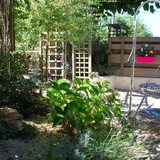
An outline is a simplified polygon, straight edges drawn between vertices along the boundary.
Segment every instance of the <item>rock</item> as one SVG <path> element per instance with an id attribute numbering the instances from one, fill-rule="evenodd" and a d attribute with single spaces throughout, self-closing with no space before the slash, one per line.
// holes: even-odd
<path id="1" fill-rule="evenodd" d="M 1 132 L 11 129 L 13 127 L 17 127 L 22 125 L 23 121 L 23 116 L 20 114 L 19 114 L 17 110 L 7 107 L 3 107 L 5 108 L 0 108 L 1 117 L 0 118 L 0 122 L 1 120 L 0 125 L 0 132 Z"/>

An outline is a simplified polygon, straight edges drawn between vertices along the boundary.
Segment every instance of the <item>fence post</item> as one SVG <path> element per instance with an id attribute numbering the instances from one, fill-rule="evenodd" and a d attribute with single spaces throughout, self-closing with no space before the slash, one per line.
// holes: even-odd
<path id="1" fill-rule="evenodd" d="M 125 41 L 125 37 L 121 37 L 121 50 L 120 63 L 120 76 L 124 76 L 124 55 Z"/>

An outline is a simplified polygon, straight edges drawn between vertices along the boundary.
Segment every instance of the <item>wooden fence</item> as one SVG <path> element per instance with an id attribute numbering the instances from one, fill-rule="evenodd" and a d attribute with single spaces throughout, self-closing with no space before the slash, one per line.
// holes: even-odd
<path id="1" fill-rule="evenodd" d="M 115 72 L 115 75 L 120 76 L 131 76 L 131 64 L 127 63 L 129 62 L 127 61 L 132 48 L 133 38 L 131 37 L 110 37 L 109 40 L 109 49 L 112 53 L 108 55 L 108 64 L 112 65 L 113 66 L 117 66 L 121 67 Z M 160 78 L 160 69 L 158 69 L 158 68 L 160 64 L 160 37 L 137 37 L 136 44 L 136 51 L 138 51 L 143 43 L 148 44 L 154 47 L 155 51 L 159 52 L 155 55 L 155 61 L 151 63 L 144 63 L 136 62 L 135 69 L 135 77 L 143 77 Z"/>

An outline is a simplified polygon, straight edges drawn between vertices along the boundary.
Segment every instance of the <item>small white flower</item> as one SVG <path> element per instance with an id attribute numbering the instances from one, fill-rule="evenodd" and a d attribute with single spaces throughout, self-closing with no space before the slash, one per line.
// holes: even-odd
<path id="1" fill-rule="evenodd" d="M 143 48 L 141 48 L 142 53 L 143 52 Z"/>
<path id="2" fill-rule="evenodd" d="M 148 44 L 145 44 L 145 47 L 148 47 Z"/>

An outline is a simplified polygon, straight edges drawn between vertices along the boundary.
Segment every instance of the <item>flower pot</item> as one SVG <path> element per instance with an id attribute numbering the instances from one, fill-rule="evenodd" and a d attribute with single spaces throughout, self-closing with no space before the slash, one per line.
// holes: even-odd
<path id="1" fill-rule="evenodd" d="M 141 63 L 145 62 L 143 63 L 147 62 L 150 63 L 154 62 L 155 56 L 143 56 L 145 57 L 141 56 L 136 56 L 136 61 L 139 62 L 143 62 Z"/>

